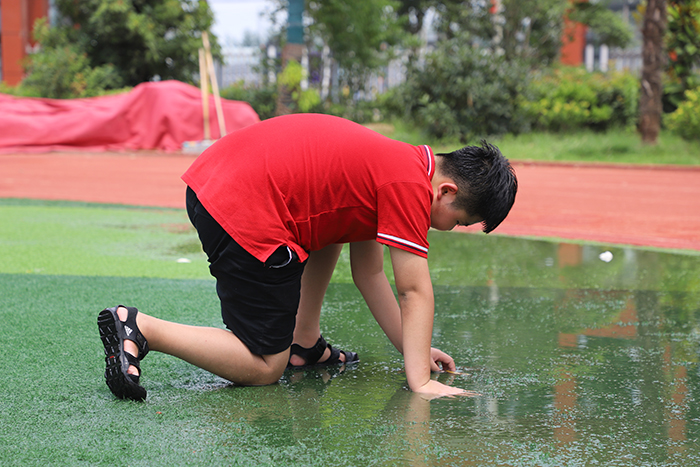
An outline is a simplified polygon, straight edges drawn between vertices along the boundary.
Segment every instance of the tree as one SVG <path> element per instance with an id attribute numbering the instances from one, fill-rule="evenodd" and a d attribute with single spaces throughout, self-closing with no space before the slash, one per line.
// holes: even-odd
<path id="1" fill-rule="evenodd" d="M 560 50 L 564 24 L 564 16 L 568 1 L 556 0 L 502 0 L 503 35 L 502 46 L 507 59 L 524 59 L 532 66 L 540 67 L 551 64 L 557 59 Z"/>
<path id="2" fill-rule="evenodd" d="M 399 0 L 399 5 L 396 13 L 401 17 L 407 18 L 403 25 L 404 25 L 405 30 L 411 34 L 416 35 L 420 33 L 423 27 L 425 15 L 430 7 L 433 6 L 434 0 Z"/>
<path id="3" fill-rule="evenodd" d="M 634 34 L 631 28 L 625 22 L 620 15 L 612 11 L 605 5 L 601 3 L 595 3 L 585 0 L 582 0 L 574 2 L 568 12 L 568 16 L 571 20 L 588 26 L 595 36 L 595 42 L 613 47 L 625 48 L 630 44 L 633 38 Z"/>
<path id="4" fill-rule="evenodd" d="M 517 133 L 526 130 L 522 112 L 518 109 L 518 99 L 524 94 L 530 69 L 520 60 L 507 60 L 504 55 L 495 55 L 480 47 L 464 46 L 463 38 L 455 37 L 440 42 L 433 51 L 427 53 L 423 64 L 409 68 L 407 80 L 397 91 L 396 105 L 398 114 L 435 137 L 455 139 L 464 142 L 477 138 L 509 133 Z"/>
<path id="5" fill-rule="evenodd" d="M 424 26 L 424 21 L 429 9 L 434 6 L 436 0 L 398 0 L 399 5 L 397 11 L 397 13 L 400 19 L 400 23 L 407 34 L 403 41 L 402 48 L 406 54 L 407 65 L 411 67 L 419 57 L 421 47 L 424 45 L 420 35 Z"/>
<path id="6" fill-rule="evenodd" d="M 51 71 L 44 66 L 52 61 L 53 57 L 68 50 L 72 56 L 87 58 L 87 70 L 109 70 L 112 78 L 104 87 L 108 89 L 118 82 L 122 85 L 131 86 L 154 79 L 177 79 L 190 83 L 198 70 L 198 50 L 201 46 L 201 32 L 210 30 L 214 16 L 205 0 L 56 0 L 55 5 L 60 19 L 58 23 L 39 35 L 40 51 L 30 57 L 30 82 L 34 83 L 50 78 Z M 210 34 L 213 54 L 220 58 L 220 48 L 214 36 Z M 31 77 L 40 71 L 44 76 Z"/>
<path id="7" fill-rule="evenodd" d="M 700 66 L 700 0 L 669 0 L 668 9 L 668 28 L 666 36 L 667 49 L 670 60 L 668 69 L 670 82 L 666 87 L 666 92 L 671 111 L 676 109 L 683 99 L 685 91 L 700 86 L 700 76 L 693 70 Z"/>
<path id="8" fill-rule="evenodd" d="M 386 64 L 392 56 L 391 51 L 393 46 L 399 44 L 404 37 L 397 12 L 398 3 L 392 0 L 355 0 L 351 2 L 344 0 L 328 0 L 318 1 L 312 0 L 307 3 L 306 12 L 313 21 L 308 28 L 309 37 L 306 42 L 324 44 L 329 46 L 334 60 L 343 71 L 342 81 L 353 91 L 362 90 L 365 79 L 368 74 Z"/>
<path id="9" fill-rule="evenodd" d="M 647 144 L 656 144 L 661 125 L 663 88 L 662 77 L 666 58 L 664 44 L 664 38 L 667 20 L 666 4 L 665 0 L 648 0 L 645 11 L 642 29 L 643 41 L 642 53 L 643 63 L 641 78 L 639 131 L 643 142 Z"/>
<path id="10" fill-rule="evenodd" d="M 436 19 L 434 25 L 441 40 L 447 40 L 460 36 L 468 41 L 464 44 L 490 49 L 497 55 L 504 54 L 507 60 L 525 60 L 533 66 L 539 66 L 553 62 L 559 53 L 563 28 L 563 16 L 568 2 L 561 0 L 502 0 L 495 2 L 478 2 L 459 0 L 435 1 Z"/>
<path id="11" fill-rule="evenodd" d="M 41 19 L 35 24 L 34 36 L 43 47 L 41 52 L 33 54 L 27 70 L 28 74 L 22 82 L 18 90 L 20 94 L 30 96 L 54 98 L 71 98 L 90 97 L 98 95 L 106 89 L 117 89 L 123 86 L 123 80 L 113 65 L 109 64 L 93 67 L 86 53 L 66 36 L 52 35 L 45 19 Z"/>

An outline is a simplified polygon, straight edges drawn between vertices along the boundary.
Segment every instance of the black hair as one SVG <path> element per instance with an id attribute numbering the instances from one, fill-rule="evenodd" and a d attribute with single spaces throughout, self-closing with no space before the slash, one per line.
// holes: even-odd
<path id="1" fill-rule="evenodd" d="M 457 197 L 454 203 L 456 208 L 464 210 L 471 215 L 477 215 L 483 219 L 482 224 L 484 232 L 488 233 L 494 230 L 507 216 L 514 203 L 517 190 L 517 179 L 514 171 L 508 160 L 503 156 L 498 148 L 482 140 L 480 146 L 468 146 L 450 153 L 436 155 L 441 157 L 439 168 L 441 174 L 452 179 L 458 187 Z"/>

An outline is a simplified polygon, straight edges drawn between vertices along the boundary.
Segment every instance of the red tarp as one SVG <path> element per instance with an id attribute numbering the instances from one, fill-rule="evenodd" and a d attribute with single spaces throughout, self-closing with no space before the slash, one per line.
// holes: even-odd
<path id="1" fill-rule="evenodd" d="M 202 102 L 200 89 L 178 81 L 140 83 L 130 92 L 117 95 L 78 99 L 21 98 L 0 94 L 0 153 L 44 152 L 54 150 L 74 150 L 78 149 L 94 151 L 117 150 L 154 149 L 169 151 L 179 151 L 185 141 L 200 141 L 204 139 Z M 248 103 L 221 99 L 227 134 L 259 121 L 258 115 Z M 220 135 L 214 100 L 211 96 L 209 105 L 211 137 L 217 140 Z"/>

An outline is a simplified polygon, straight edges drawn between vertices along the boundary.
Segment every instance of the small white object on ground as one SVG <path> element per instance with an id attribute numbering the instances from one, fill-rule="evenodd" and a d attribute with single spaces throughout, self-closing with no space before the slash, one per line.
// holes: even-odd
<path id="1" fill-rule="evenodd" d="M 191 260 L 187 258 L 179 258 L 178 260 L 177 258 L 177 263 L 191 263 Z"/>
<path id="2" fill-rule="evenodd" d="M 613 258 L 613 254 L 609 251 L 605 251 L 599 255 L 599 259 L 607 263 L 608 262 L 610 262 Z"/>

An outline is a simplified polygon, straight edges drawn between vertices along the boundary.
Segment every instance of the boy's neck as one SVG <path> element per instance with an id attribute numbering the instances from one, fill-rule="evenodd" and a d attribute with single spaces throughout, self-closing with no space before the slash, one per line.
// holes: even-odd
<path id="1" fill-rule="evenodd" d="M 432 185 L 434 190 L 442 183 L 446 181 L 452 181 L 452 179 L 444 176 L 441 169 L 442 165 L 442 156 L 438 155 L 435 155 L 435 168 L 433 176 L 431 180 Z"/>

